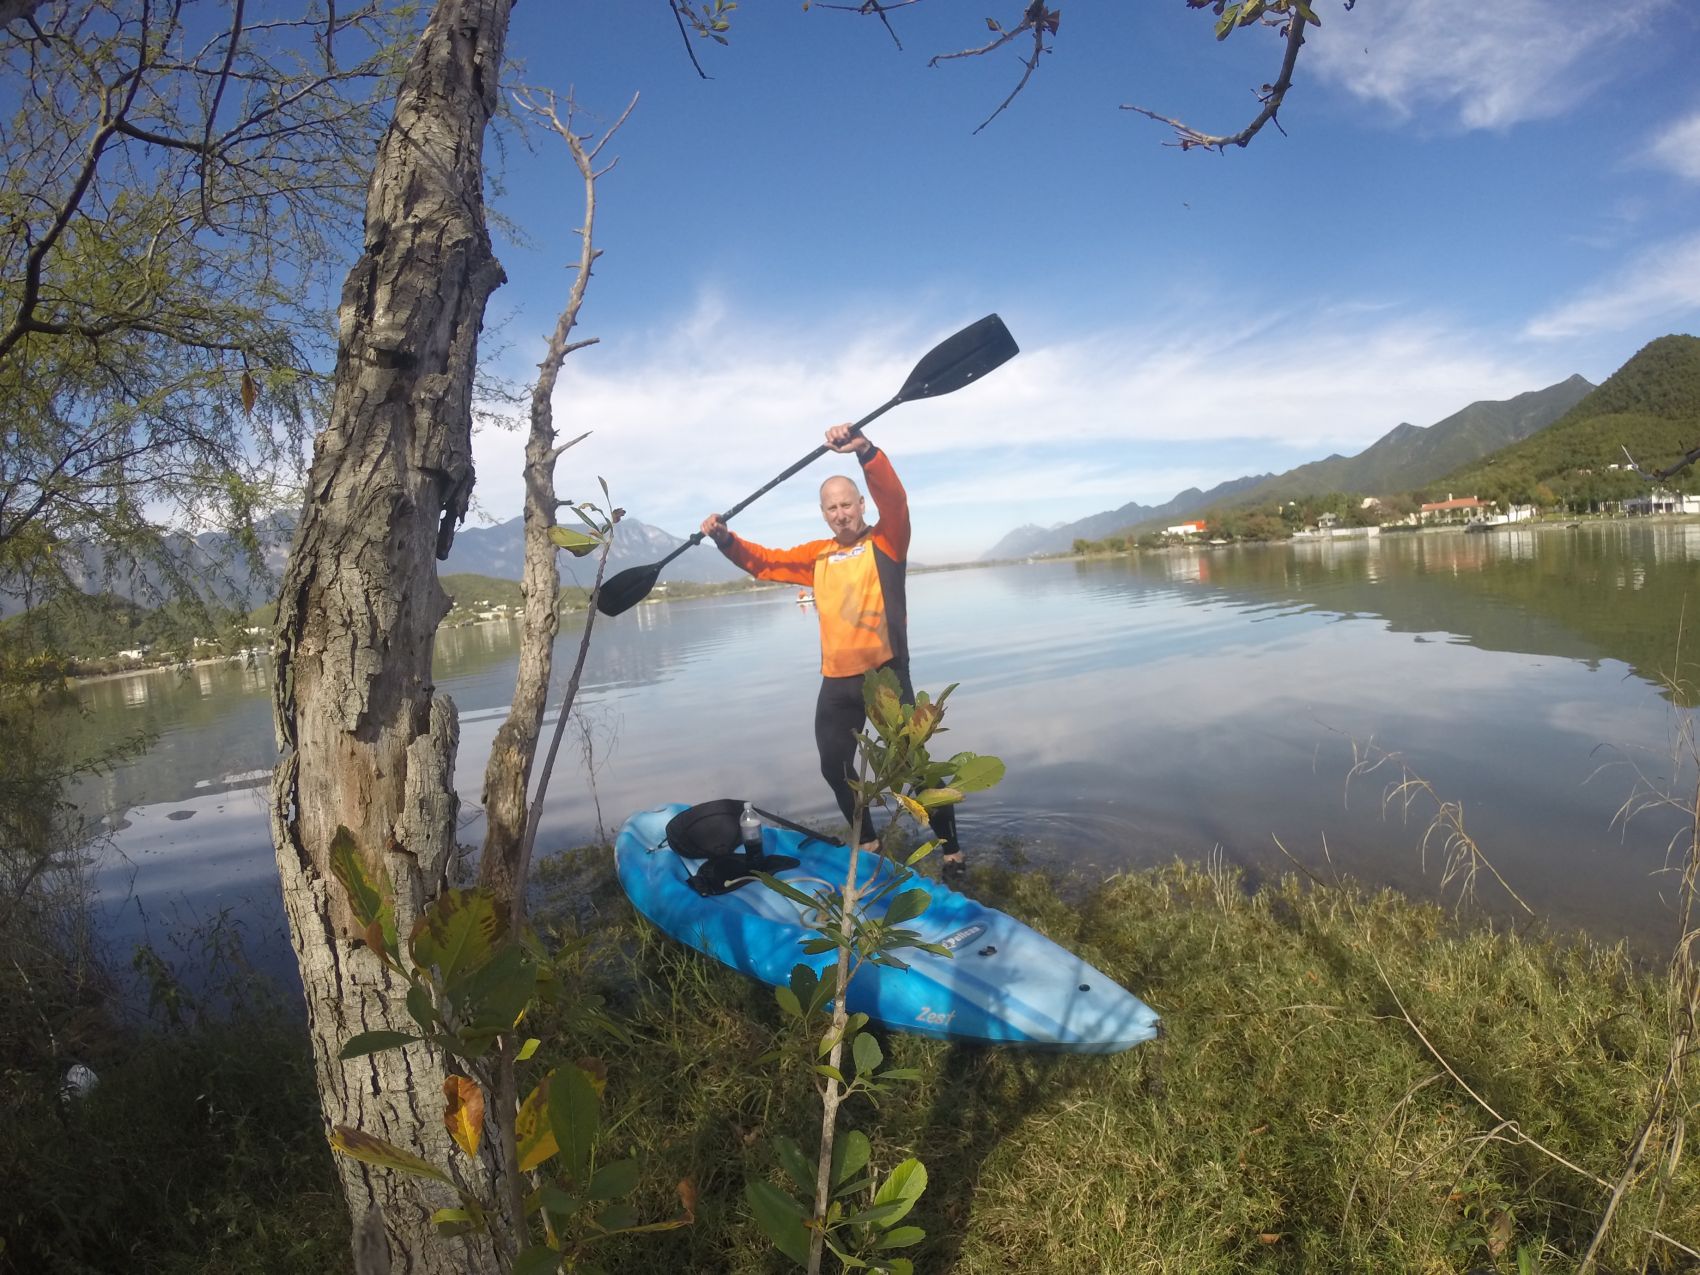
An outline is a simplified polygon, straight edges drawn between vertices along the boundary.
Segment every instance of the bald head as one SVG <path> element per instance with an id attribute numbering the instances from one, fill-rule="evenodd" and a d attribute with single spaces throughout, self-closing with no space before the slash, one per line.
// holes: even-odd
<path id="1" fill-rule="evenodd" d="M 836 541 L 847 546 L 853 544 L 866 533 L 865 502 L 855 481 L 843 476 L 833 476 L 823 482 L 820 489 L 820 505 L 822 514 Z"/>

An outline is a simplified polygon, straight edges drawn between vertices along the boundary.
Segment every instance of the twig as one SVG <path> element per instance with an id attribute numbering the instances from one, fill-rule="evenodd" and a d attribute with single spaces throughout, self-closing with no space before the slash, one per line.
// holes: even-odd
<path id="1" fill-rule="evenodd" d="M 1262 86 L 1258 95 L 1261 106 L 1259 113 L 1249 124 L 1235 133 L 1223 135 L 1207 134 L 1185 123 L 1140 106 L 1124 105 L 1120 109 L 1129 110 L 1170 126 L 1179 139 L 1171 143 L 1184 151 L 1196 147 L 1221 153 L 1229 146 L 1245 147 L 1266 124 L 1273 122 L 1280 129 L 1276 116 L 1292 83 L 1293 72 L 1304 40 L 1305 19 L 1299 12 L 1293 12 L 1288 15 L 1285 51 L 1279 74 L 1273 83 Z"/>

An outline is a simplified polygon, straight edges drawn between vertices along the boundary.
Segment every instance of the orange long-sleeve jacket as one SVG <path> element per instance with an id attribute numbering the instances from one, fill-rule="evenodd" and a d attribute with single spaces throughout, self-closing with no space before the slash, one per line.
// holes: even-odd
<path id="1" fill-rule="evenodd" d="M 876 448 L 860 458 L 869 494 L 881 516 L 853 545 L 845 546 L 830 537 L 783 549 L 768 548 L 732 534 L 721 550 L 730 561 L 757 578 L 812 586 L 820 628 L 822 674 L 829 677 L 854 676 L 908 657 L 905 573 L 911 531 L 906 493 L 884 452 Z"/>

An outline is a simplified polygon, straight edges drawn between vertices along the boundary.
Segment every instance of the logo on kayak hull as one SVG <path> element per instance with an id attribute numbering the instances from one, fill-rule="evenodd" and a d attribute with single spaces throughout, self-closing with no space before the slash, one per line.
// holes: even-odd
<path id="1" fill-rule="evenodd" d="M 956 1011 L 943 1012 L 933 1011 L 929 1006 L 923 1006 L 914 1021 L 921 1024 L 939 1027 L 947 1027 L 956 1015 Z"/>
<path id="2" fill-rule="evenodd" d="M 940 945 L 949 950 L 953 951 L 985 933 L 987 926 L 983 923 L 973 923 L 956 931 L 940 940 Z"/>

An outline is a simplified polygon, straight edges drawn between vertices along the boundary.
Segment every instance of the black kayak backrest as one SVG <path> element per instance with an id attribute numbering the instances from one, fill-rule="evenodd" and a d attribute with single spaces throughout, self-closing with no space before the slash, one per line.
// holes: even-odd
<path id="1" fill-rule="evenodd" d="M 758 854 L 753 858 L 742 851 L 740 819 L 746 800 L 722 798 L 693 805 L 675 815 L 666 826 L 666 843 L 684 859 L 702 860 L 688 880 L 691 888 L 704 897 L 727 893 L 749 882 L 756 871 L 775 872 L 798 866 L 798 860 L 788 856 Z M 789 821 L 759 810 L 765 821 L 795 828 Z"/>
<path id="2" fill-rule="evenodd" d="M 684 858 L 701 859 L 737 852 L 741 846 L 739 820 L 745 800 L 722 798 L 696 804 L 675 815 L 666 826 L 667 843 Z"/>

